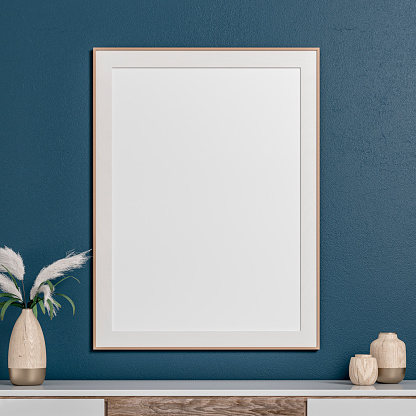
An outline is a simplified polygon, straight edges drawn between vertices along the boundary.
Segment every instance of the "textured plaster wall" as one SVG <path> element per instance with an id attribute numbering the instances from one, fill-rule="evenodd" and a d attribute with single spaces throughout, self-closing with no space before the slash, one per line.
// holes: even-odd
<path id="1" fill-rule="evenodd" d="M 352 354 L 366 352 L 379 331 L 397 331 L 408 347 L 408 378 L 416 378 L 416 136 L 416 5 L 415 1 L 355 0 L 255 0 L 133 0 L 14 1 L 4 0 L 0 6 L 0 151 L 2 163 L 0 178 L 0 244 L 18 249 L 25 259 L 30 283 L 42 266 L 62 257 L 68 249 L 86 250 L 92 246 L 92 53 L 93 46 L 188 47 L 321 47 L 321 350 L 317 352 L 92 352 L 92 322 L 91 265 L 77 274 L 83 284 L 69 283 L 64 289 L 76 301 L 77 313 L 73 318 L 68 304 L 52 322 L 41 318 L 48 350 L 48 379 L 333 379 L 346 378 L 349 358 Z M 0 379 L 7 378 L 7 343 L 18 311 L 9 310 L 0 327 Z M 128 293 L 132 301 L 140 302 L 141 293 Z"/>

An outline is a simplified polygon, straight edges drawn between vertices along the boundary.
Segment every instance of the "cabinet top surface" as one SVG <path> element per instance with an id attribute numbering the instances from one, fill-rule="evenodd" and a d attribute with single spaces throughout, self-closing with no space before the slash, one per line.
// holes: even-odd
<path id="1" fill-rule="evenodd" d="M 362 396 L 381 397 L 396 396 L 407 397 L 411 396 L 416 397 L 416 380 L 406 380 L 398 384 L 376 384 L 372 386 L 355 386 L 346 380 L 244 380 L 171 380 L 161 380 L 157 381 L 141 380 L 46 380 L 42 386 L 14 386 L 7 380 L 0 380 L 0 397 L 44 396 L 49 397 L 57 396 L 80 397 L 136 396 L 291 396 L 314 397 L 337 396 L 353 397 Z"/>

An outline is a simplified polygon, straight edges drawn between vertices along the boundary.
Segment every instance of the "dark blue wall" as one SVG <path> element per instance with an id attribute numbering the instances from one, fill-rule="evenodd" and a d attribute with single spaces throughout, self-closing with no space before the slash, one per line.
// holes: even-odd
<path id="1" fill-rule="evenodd" d="M 67 283 L 65 290 L 76 302 L 78 310 L 74 318 L 68 304 L 53 321 L 41 317 L 48 350 L 48 379 L 338 379 L 347 377 L 349 357 L 355 353 L 366 352 L 379 331 L 396 331 L 408 346 L 408 378 L 416 378 L 416 93 L 416 2 L 412 0 L 320 0 L 308 1 L 286 0 L 120 0 L 116 1 L 100 0 L 2 0 L 0 7 L 0 151 L 2 163 L 0 172 L 0 243 L 20 251 L 26 264 L 30 283 L 42 266 L 62 257 L 68 249 L 85 250 L 92 246 L 92 48 L 96 46 L 133 47 L 321 47 L 321 351 L 311 352 L 92 352 L 92 264 L 76 274 L 83 284 Z M 18 312 L 10 309 L 0 327 L 0 379 L 7 378 L 7 343 Z M 140 300 L 140 293 L 130 295 Z"/>

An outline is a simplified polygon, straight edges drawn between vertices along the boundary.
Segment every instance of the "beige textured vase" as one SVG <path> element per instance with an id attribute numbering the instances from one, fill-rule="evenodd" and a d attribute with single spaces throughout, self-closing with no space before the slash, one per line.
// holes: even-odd
<path id="1" fill-rule="evenodd" d="M 401 382 L 405 378 L 406 364 L 406 347 L 404 342 L 398 339 L 397 334 L 389 332 L 390 333 L 379 333 L 379 337 L 371 343 L 370 350 L 370 354 L 375 357 L 377 360 L 379 371 L 377 382 L 382 383 L 388 383 L 393 384 Z"/>
<path id="2" fill-rule="evenodd" d="M 21 314 L 15 324 L 10 338 L 8 358 L 9 375 L 11 382 L 15 385 L 38 385 L 42 384 L 45 378 L 46 370 L 46 348 L 43 333 L 40 325 L 33 313 L 32 309 L 23 309 Z"/>
<path id="3" fill-rule="evenodd" d="M 376 382 L 378 374 L 377 360 L 373 356 L 365 354 L 357 354 L 351 358 L 349 368 L 349 375 L 351 380 L 353 384 L 361 386 L 371 386 Z"/>

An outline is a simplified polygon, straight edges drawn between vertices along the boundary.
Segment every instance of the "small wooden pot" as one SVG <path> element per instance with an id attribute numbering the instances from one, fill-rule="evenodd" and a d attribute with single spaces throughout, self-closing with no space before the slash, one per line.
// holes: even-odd
<path id="1" fill-rule="evenodd" d="M 349 376 L 353 384 L 361 386 L 371 386 L 376 382 L 378 374 L 378 368 L 376 359 L 370 355 L 362 354 L 357 354 L 351 358 L 349 368 Z"/>
<path id="2" fill-rule="evenodd" d="M 40 325 L 33 313 L 32 309 L 23 309 L 21 314 L 14 326 L 11 336 L 9 345 L 8 362 L 10 381 L 15 385 L 38 385 L 42 384 L 45 378 L 46 370 L 46 348 L 43 333 Z"/>
<path id="3" fill-rule="evenodd" d="M 377 382 L 382 383 L 396 384 L 400 382 L 404 379 L 406 370 L 406 348 L 405 343 L 398 338 L 396 333 L 379 333 L 379 337 L 371 343 L 370 350 L 370 354 L 375 357 L 377 360 L 379 370 Z"/>

